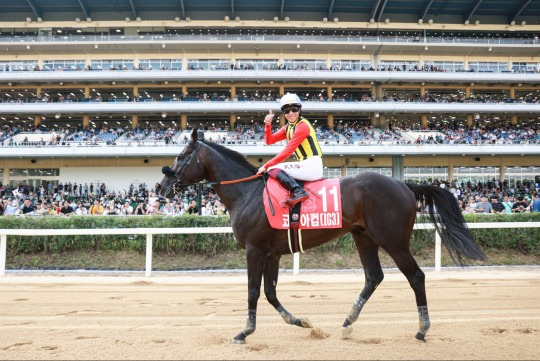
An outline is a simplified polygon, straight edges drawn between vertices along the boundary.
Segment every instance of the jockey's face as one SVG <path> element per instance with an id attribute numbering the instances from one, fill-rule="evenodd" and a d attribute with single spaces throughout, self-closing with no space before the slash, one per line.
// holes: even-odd
<path id="1" fill-rule="evenodd" d="M 290 105 L 292 106 L 286 106 L 282 108 L 282 111 L 286 118 L 288 122 L 294 122 L 298 119 L 300 112 L 301 108 L 302 107 L 294 105 Z"/>

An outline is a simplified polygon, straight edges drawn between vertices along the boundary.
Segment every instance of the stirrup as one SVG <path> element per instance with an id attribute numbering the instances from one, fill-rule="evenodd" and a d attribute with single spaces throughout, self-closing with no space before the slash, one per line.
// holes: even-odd
<path id="1" fill-rule="evenodd" d="M 304 194 L 296 198 L 291 198 L 287 200 L 286 199 L 286 203 L 290 206 L 288 207 L 292 207 L 298 203 L 299 203 L 309 198 L 309 194 L 308 193 L 304 191 Z"/>

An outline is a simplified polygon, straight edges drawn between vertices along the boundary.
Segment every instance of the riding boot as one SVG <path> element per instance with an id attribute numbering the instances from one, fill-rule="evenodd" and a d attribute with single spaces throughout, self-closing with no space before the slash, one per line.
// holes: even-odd
<path id="1" fill-rule="evenodd" d="M 309 198 L 308 193 L 291 177 L 285 172 L 285 171 L 281 170 L 274 176 L 286 190 L 287 189 L 292 196 L 288 199 L 287 199 L 286 203 L 291 207 L 298 203 L 303 201 Z"/>

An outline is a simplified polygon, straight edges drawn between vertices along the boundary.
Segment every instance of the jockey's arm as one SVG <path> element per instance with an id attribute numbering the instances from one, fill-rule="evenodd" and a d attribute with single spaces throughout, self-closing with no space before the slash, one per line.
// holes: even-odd
<path id="1" fill-rule="evenodd" d="M 282 162 L 292 155 L 299 145 L 308 137 L 310 133 L 310 129 L 308 125 L 304 123 L 300 123 L 296 128 L 293 136 L 284 149 L 278 154 L 273 158 L 266 163 L 263 167 L 266 169 Z"/>
<path id="2" fill-rule="evenodd" d="M 272 133 L 271 125 L 265 125 L 265 141 L 267 145 L 273 144 L 275 143 L 286 139 L 286 126 L 284 126 L 276 132 Z"/>

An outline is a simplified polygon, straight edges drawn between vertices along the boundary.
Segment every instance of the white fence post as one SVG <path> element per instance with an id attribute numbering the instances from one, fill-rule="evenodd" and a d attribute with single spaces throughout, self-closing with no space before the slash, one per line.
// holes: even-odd
<path id="1" fill-rule="evenodd" d="M 299 252 L 293 254 L 293 275 L 298 275 L 299 273 L 299 264 L 300 256 Z"/>
<path id="2" fill-rule="evenodd" d="M 147 233 L 149 234 L 146 234 L 146 265 L 145 274 L 146 278 L 151 276 L 152 268 L 152 241 L 153 237 L 151 233 Z"/>
<path id="3" fill-rule="evenodd" d="M 0 237 L 0 276 L 5 276 L 6 259 L 7 241 L 7 235 L 5 234 L 1 234 Z"/>
<path id="4" fill-rule="evenodd" d="M 438 232 L 436 230 L 435 232 L 435 271 L 440 273 L 441 269 L 441 238 Z"/>

